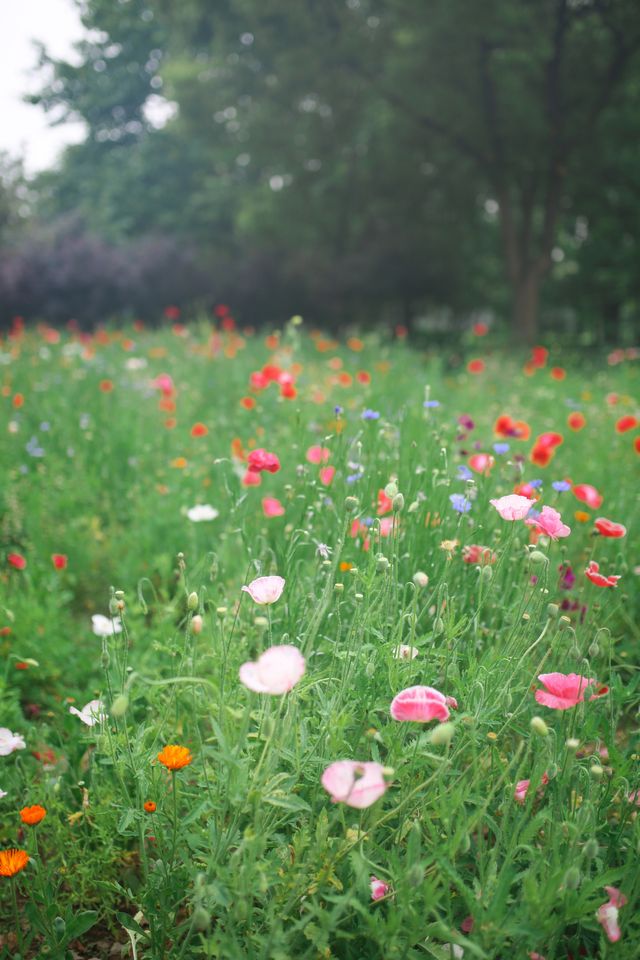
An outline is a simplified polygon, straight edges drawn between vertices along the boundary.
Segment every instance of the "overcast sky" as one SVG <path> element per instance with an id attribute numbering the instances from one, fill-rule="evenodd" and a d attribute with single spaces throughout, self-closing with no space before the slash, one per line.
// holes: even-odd
<path id="1" fill-rule="evenodd" d="M 84 34 L 74 0 L 0 0 L 0 150 L 25 158 L 27 172 L 32 173 L 53 165 L 63 146 L 82 138 L 82 125 L 72 125 L 50 128 L 45 113 L 39 108 L 21 102 L 21 96 L 38 88 L 38 80 L 29 74 L 38 59 L 32 40 L 36 39 L 44 43 L 50 53 L 58 57 L 73 56 L 72 44 Z"/>

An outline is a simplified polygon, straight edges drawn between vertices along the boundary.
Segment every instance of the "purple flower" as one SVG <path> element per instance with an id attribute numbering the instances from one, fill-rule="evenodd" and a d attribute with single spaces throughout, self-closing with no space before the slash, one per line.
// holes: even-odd
<path id="1" fill-rule="evenodd" d="M 364 476 L 364 472 L 357 472 L 346 477 L 346 482 L 351 485 L 359 480 Z"/>
<path id="2" fill-rule="evenodd" d="M 560 574 L 559 587 L 564 590 L 571 590 L 575 583 L 576 577 L 570 565 L 568 564 L 560 564 L 558 570 Z"/>
<path id="3" fill-rule="evenodd" d="M 543 483 L 542 479 L 533 479 L 535 480 L 528 481 L 528 485 L 534 489 L 538 489 L 542 484 Z"/>
<path id="4" fill-rule="evenodd" d="M 510 449 L 510 445 L 507 443 L 495 443 L 493 446 L 495 453 L 499 455 L 507 453 Z"/>
<path id="5" fill-rule="evenodd" d="M 454 510 L 461 513 L 468 513 L 471 509 L 471 503 L 463 494 L 451 494 L 449 497 L 451 503 Z"/>
<path id="6" fill-rule="evenodd" d="M 474 422 L 470 416 L 465 414 L 463 414 L 458 417 L 458 422 L 462 427 L 468 431 L 473 430 L 475 425 Z"/>
<path id="7" fill-rule="evenodd" d="M 571 485 L 567 481 L 561 480 L 553 481 L 552 484 L 553 489 L 559 492 L 565 492 L 571 489 Z"/>
<path id="8" fill-rule="evenodd" d="M 334 407 L 334 413 L 336 416 L 340 416 L 343 412 L 343 408 L 338 405 Z"/>
<path id="9" fill-rule="evenodd" d="M 460 464 L 457 469 L 458 471 L 458 475 L 457 479 L 466 481 L 472 478 L 472 471 L 464 464 Z"/>
<path id="10" fill-rule="evenodd" d="M 371 421 L 378 420 L 380 417 L 380 413 L 371 409 L 367 408 L 362 412 L 361 419 Z"/>
<path id="11" fill-rule="evenodd" d="M 428 400 L 424 402 L 423 406 L 426 408 L 436 408 L 440 406 L 440 401 L 434 400 Z"/>

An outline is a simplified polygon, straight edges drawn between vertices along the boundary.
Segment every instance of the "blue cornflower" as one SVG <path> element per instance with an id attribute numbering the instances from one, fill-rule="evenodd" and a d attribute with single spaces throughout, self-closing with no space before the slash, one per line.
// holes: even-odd
<path id="1" fill-rule="evenodd" d="M 508 443 L 498 442 L 493 445 L 493 448 L 496 454 L 503 454 L 507 453 L 510 449 L 510 445 Z"/>
<path id="2" fill-rule="evenodd" d="M 363 411 L 361 418 L 364 420 L 378 420 L 380 417 L 380 413 L 368 408 Z"/>
<path id="3" fill-rule="evenodd" d="M 451 494 L 449 497 L 451 503 L 454 510 L 461 513 L 468 513 L 471 509 L 471 503 L 463 494 Z"/>
<path id="4" fill-rule="evenodd" d="M 559 480 L 557 481 L 553 481 L 552 484 L 553 489 L 559 492 L 565 492 L 571 489 L 571 484 L 564 480 Z"/>
<path id="5" fill-rule="evenodd" d="M 440 406 L 440 401 L 436 400 L 428 400 L 423 403 L 424 408 L 436 408 Z"/>
<path id="6" fill-rule="evenodd" d="M 543 483 L 542 479 L 536 479 L 528 481 L 528 485 L 534 489 L 538 489 L 542 484 Z"/>
<path id="7" fill-rule="evenodd" d="M 343 412 L 343 407 L 339 406 L 341 405 L 336 405 L 334 408 L 334 413 L 336 416 L 340 416 Z"/>
<path id="8" fill-rule="evenodd" d="M 458 471 L 458 477 L 457 479 L 466 481 L 472 478 L 472 473 L 470 469 L 464 464 L 460 464 L 457 469 Z"/>
<path id="9" fill-rule="evenodd" d="M 359 480 L 364 476 L 364 472 L 357 472 L 346 477 L 346 482 L 351 485 Z"/>

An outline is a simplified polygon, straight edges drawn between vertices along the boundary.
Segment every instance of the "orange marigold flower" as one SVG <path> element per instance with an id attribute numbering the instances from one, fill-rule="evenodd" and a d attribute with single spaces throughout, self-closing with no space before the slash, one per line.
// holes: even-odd
<path id="1" fill-rule="evenodd" d="M 143 805 L 144 810 L 148 813 L 154 813 L 157 808 L 156 802 L 150 800 L 146 800 Z"/>
<path id="2" fill-rule="evenodd" d="M 197 422 L 192 426 L 191 431 L 191 437 L 202 437 L 208 435 L 209 430 L 207 426 L 201 422 Z"/>
<path id="3" fill-rule="evenodd" d="M 0 851 L 0 876 L 8 877 L 12 877 L 25 868 L 29 860 L 28 854 L 23 850 L 13 848 Z"/>
<path id="4" fill-rule="evenodd" d="M 352 563 L 346 561 L 341 561 L 339 567 L 340 569 L 343 573 L 352 569 L 353 565 Z"/>
<path id="5" fill-rule="evenodd" d="M 32 806 L 21 809 L 20 813 L 20 817 L 23 823 L 27 825 L 36 825 L 44 819 L 46 815 L 46 809 L 40 805 L 37 804 Z"/>
<path id="6" fill-rule="evenodd" d="M 584 523 L 588 522 L 590 519 L 590 515 L 584 511 L 575 511 L 574 515 L 577 522 Z"/>
<path id="7" fill-rule="evenodd" d="M 158 761 L 164 765 L 169 770 L 176 771 L 190 764 L 193 759 L 191 752 L 187 747 L 176 745 L 166 745 L 163 749 L 157 756 Z"/>

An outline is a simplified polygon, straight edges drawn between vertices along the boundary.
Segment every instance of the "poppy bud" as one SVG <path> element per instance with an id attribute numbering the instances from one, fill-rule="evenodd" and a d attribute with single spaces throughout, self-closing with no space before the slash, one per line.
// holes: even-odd
<path id="1" fill-rule="evenodd" d="M 194 615 L 191 622 L 192 629 L 195 634 L 199 634 L 202 632 L 203 624 L 203 618 L 199 615 Z"/>
<path id="2" fill-rule="evenodd" d="M 401 493 L 397 493 L 393 499 L 392 503 L 393 511 L 397 513 L 401 512 L 404 507 L 404 497 Z"/>
<path id="3" fill-rule="evenodd" d="M 604 768 L 600 765 L 595 763 L 590 766 L 589 771 L 592 778 L 597 781 L 602 779 L 605 773 Z"/>
<path id="4" fill-rule="evenodd" d="M 592 838 L 586 842 L 583 849 L 583 852 L 586 859 L 595 859 L 598 853 L 599 847 L 597 840 L 594 838 Z"/>
<path id="5" fill-rule="evenodd" d="M 549 729 L 545 722 L 542 718 L 538 716 L 534 716 L 530 722 L 530 727 L 532 731 L 545 738 L 549 733 Z"/>
<path id="6" fill-rule="evenodd" d="M 216 608 L 216 613 L 218 617 L 222 619 L 226 615 L 227 611 L 227 607 L 221 606 Z"/>
<path id="7" fill-rule="evenodd" d="M 190 593 L 187 599 L 187 609 L 190 611 L 195 611 L 198 606 L 198 595 L 195 591 Z"/>
<path id="8" fill-rule="evenodd" d="M 485 564 L 480 571 L 482 580 L 486 582 L 490 582 L 493 576 L 493 571 L 491 567 Z"/>
<path id="9" fill-rule="evenodd" d="M 110 664 L 110 656 L 106 648 L 101 655 L 101 667 L 106 670 Z"/>
<path id="10" fill-rule="evenodd" d="M 109 611 L 112 616 L 117 615 L 119 610 L 118 600 L 113 595 L 109 602 Z"/>
<path id="11" fill-rule="evenodd" d="M 529 559 L 533 565 L 546 565 L 549 561 L 546 555 L 545 555 L 540 551 L 534 550 L 529 553 Z"/>
<path id="12" fill-rule="evenodd" d="M 589 646 L 588 651 L 590 658 L 595 658 L 599 653 L 599 645 L 595 641 Z"/>
<path id="13" fill-rule="evenodd" d="M 564 877 L 564 883 L 567 889 L 577 890 L 580 885 L 582 877 L 578 868 L 574 866 L 568 869 Z"/>
<path id="14" fill-rule="evenodd" d="M 201 905 L 197 905 L 192 914 L 192 923 L 195 930 L 204 931 L 208 929 L 211 923 L 211 916 L 207 910 Z"/>
<path id="15" fill-rule="evenodd" d="M 547 607 L 547 611 L 549 618 L 553 619 L 557 619 L 559 612 L 559 608 L 558 604 L 553 603 L 549 603 Z"/>
<path id="16" fill-rule="evenodd" d="M 434 620 L 433 629 L 433 635 L 438 636 L 444 632 L 444 624 L 443 620 L 439 617 Z"/>
<path id="17" fill-rule="evenodd" d="M 123 717 L 128 708 L 129 702 L 128 697 L 124 694 L 117 696 L 113 702 L 111 708 L 111 715 L 116 718 Z"/>
<path id="18" fill-rule="evenodd" d="M 419 501 L 413 501 L 408 508 L 408 513 L 412 513 L 416 511 L 419 507 L 420 505 Z"/>
<path id="19" fill-rule="evenodd" d="M 391 481 L 385 486 L 384 491 L 387 497 L 392 500 L 398 493 L 398 489 L 397 485 L 395 481 Z"/>
<path id="20" fill-rule="evenodd" d="M 580 742 L 577 738 L 570 738 L 566 740 L 565 745 L 568 751 L 575 752 L 579 748 Z"/>
<path id="21" fill-rule="evenodd" d="M 334 586 L 334 592 L 338 594 L 339 594 L 343 593 L 344 589 L 344 584 L 342 583 L 335 583 Z"/>
<path id="22" fill-rule="evenodd" d="M 413 576 L 413 581 L 417 588 L 423 588 L 427 586 L 429 582 L 429 578 L 427 574 L 422 571 L 417 571 Z"/>
<path id="23" fill-rule="evenodd" d="M 254 620 L 254 625 L 261 629 L 266 629 L 268 626 L 268 618 L 261 616 L 257 616 Z"/>
<path id="24" fill-rule="evenodd" d="M 438 725 L 431 734 L 430 741 L 434 746 L 448 746 L 452 741 L 455 731 L 454 724 L 449 722 L 439 723 Z"/>
<path id="25" fill-rule="evenodd" d="M 407 872 L 407 881 L 410 886 L 417 887 L 421 885 L 424 879 L 424 868 L 418 863 L 416 863 L 411 866 Z"/>
<path id="26" fill-rule="evenodd" d="M 376 571 L 380 573 L 384 573 L 389 569 L 390 565 L 389 560 L 383 555 L 378 555 L 376 558 Z"/>
<path id="27" fill-rule="evenodd" d="M 462 853 L 467 853 L 470 849 L 471 845 L 471 841 L 468 833 L 465 833 L 462 839 L 460 847 Z"/>
<path id="28" fill-rule="evenodd" d="M 344 503 L 345 507 L 348 512 L 354 512 L 358 509 L 359 503 L 358 499 L 353 496 L 347 496 Z"/>

